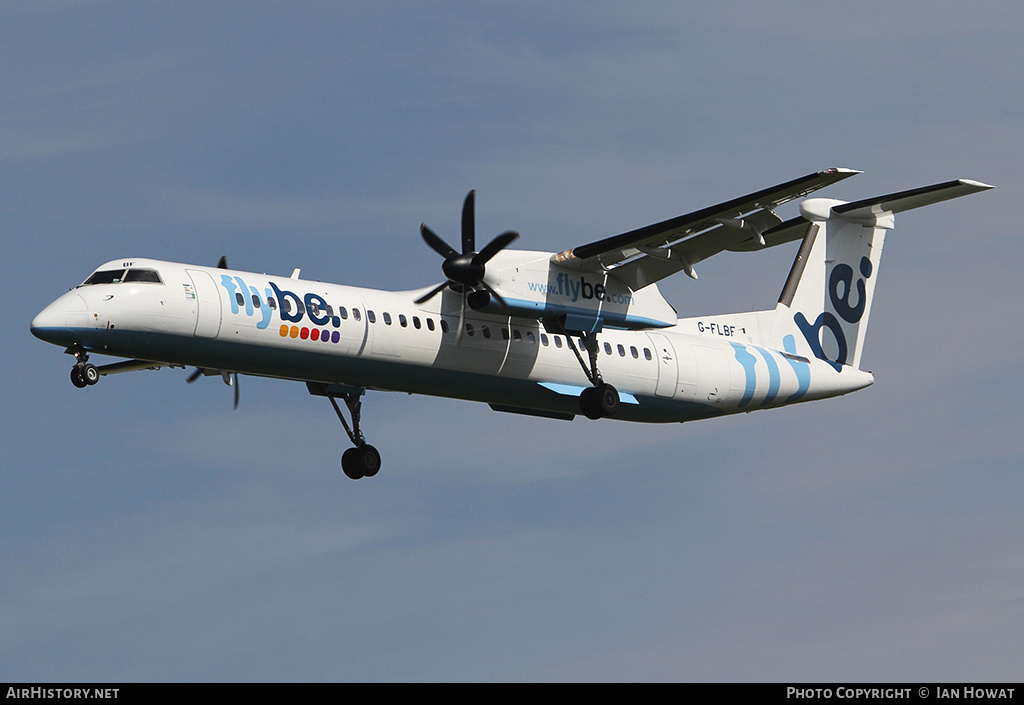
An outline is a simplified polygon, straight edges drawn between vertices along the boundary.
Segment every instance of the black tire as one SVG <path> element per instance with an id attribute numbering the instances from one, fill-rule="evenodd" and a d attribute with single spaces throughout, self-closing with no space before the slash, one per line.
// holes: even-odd
<path id="1" fill-rule="evenodd" d="M 88 384 L 83 376 L 81 368 L 76 366 L 71 369 L 70 378 L 73 385 L 78 388 L 84 388 Z"/>
<path id="2" fill-rule="evenodd" d="M 579 403 L 581 411 L 588 419 L 595 420 L 600 419 L 603 415 L 601 411 L 597 388 L 593 387 L 587 387 L 581 393 L 579 399 Z"/>
<path id="3" fill-rule="evenodd" d="M 616 414 L 619 409 L 620 399 L 617 390 L 611 385 L 606 383 L 602 383 L 596 388 L 600 412 L 604 416 L 612 416 Z"/>
<path id="4" fill-rule="evenodd" d="M 94 385 L 99 381 L 100 375 L 96 366 L 90 363 L 88 363 L 81 367 L 81 376 L 87 385 Z"/>
<path id="5" fill-rule="evenodd" d="M 360 465 L 364 477 L 372 477 L 377 474 L 381 466 L 381 457 L 376 448 L 370 445 L 364 445 L 359 449 L 359 455 Z"/>
<path id="6" fill-rule="evenodd" d="M 347 477 L 354 480 L 375 476 L 379 471 L 381 464 L 381 456 L 374 446 L 364 445 L 357 448 L 349 448 L 342 456 L 341 463 L 343 471 Z"/>
<path id="7" fill-rule="evenodd" d="M 353 480 L 361 479 L 364 475 L 360 469 L 360 464 L 357 457 L 358 448 L 349 448 L 343 454 L 341 458 L 341 464 L 344 474 L 349 478 Z"/>

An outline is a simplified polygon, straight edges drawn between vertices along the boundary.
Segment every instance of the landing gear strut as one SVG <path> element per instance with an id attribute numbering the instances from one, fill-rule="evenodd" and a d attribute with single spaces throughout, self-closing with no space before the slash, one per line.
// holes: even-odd
<path id="1" fill-rule="evenodd" d="M 94 365 L 88 362 L 88 354 L 82 347 L 77 344 L 68 348 L 66 352 L 75 356 L 77 360 L 70 373 L 70 378 L 73 385 L 78 388 L 94 385 L 99 381 L 100 374 L 98 368 Z"/>
<path id="2" fill-rule="evenodd" d="M 582 347 L 588 352 L 589 364 L 583 358 L 576 345 L 569 344 L 592 386 L 583 390 L 579 398 L 580 409 L 587 418 L 594 420 L 614 415 L 619 410 L 620 397 L 614 386 L 603 381 L 597 363 L 599 347 L 596 332 L 581 331 L 575 334 L 579 337 Z M 560 321 L 551 322 L 547 320 L 546 325 L 553 332 L 562 334 L 569 340 L 569 334 Z"/>
<path id="3" fill-rule="evenodd" d="M 361 396 L 365 390 L 354 388 L 312 383 L 306 383 L 310 394 L 327 397 L 335 411 L 354 447 L 346 450 L 341 457 L 342 469 L 346 476 L 355 480 L 376 475 L 381 465 L 381 457 L 376 448 L 366 442 L 360 428 L 361 406 Z M 352 418 L 352 425 L 350 426 L 336 400 L 339 398 L 343 400 Z"/>

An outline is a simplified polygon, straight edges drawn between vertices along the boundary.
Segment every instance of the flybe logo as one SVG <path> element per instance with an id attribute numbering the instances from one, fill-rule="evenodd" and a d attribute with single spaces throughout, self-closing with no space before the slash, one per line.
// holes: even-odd
<path id="1" fill-rule="evenodd" d="M 340 340 L 339 332 L 328 328 L 338 329 L 341 325 L 341 317 L 335 314 L 324 298 L 318 294 L 308 293 L 302 298 L 290 291 L 282 289 L 272 282 L 262 293 L 255 287 L 247 285 L 242 277 L 221 274 L 221 284 L 227 291 L 232 313 L 259 317 L 255 327 L 262 330 L 269 327 L 274 309 L 283 321 L 279 330 L 280 336 L 336 343 Z M 307 315 L 313 326 L 298 327 L 287 323 L 300 323 Z"/>
<path id="2" fill-rule="evenodd" d="M 575 281 L 568 273 L 560 272 L 553 283 L 528 282 L 529 291 L 547 295 L 565 297 L 574 303 L 581 299 L 604 301 L 611 303 L 628 304 L 633 304 L 635 299 L 631 296 L 608 291 L 602 283 L 592 284 L 581 276 Z"/>

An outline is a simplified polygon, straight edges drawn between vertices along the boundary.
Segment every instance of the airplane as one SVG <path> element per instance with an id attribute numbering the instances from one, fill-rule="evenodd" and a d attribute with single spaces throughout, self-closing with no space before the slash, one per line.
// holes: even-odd
<path id="1" fill-rule="evenodd" d="M 834 167 L 674 218 L 555 253 L 507 249 L 519 234 L 508 230 L 476 249 L 474 190 L 462 205 L 461 249 L 455 249 L 424 223 L 419 227 L 424 242 L 443 259 L 441 283 L 412 291 L 387 291 L 299 279 L 300 269 L 285 277 L 228 269 L 225 257 L 214 267 L 136 258 L 116 259 L 101 265 L 80 284 L 45 307 L 31 322 L 31 333 L 76 357 L 70 379 L 78 389 L 94 385 L 102 376 L 145 369 L 195 367 L 187 379 L 217 375 L 233 387 L 238 408 L 238 374 L 303 381 L 312 395 L 327 397 L 352 444 L 341 456 L 342 471 L 352 480 L 377 475 L 381 454 L 367 442 L 360 425 L 362 400 L 367 390 L 395 391 L 484 402 L 496 411 L 567 420 L 577 417 L 658 423 L 691 421 L 843 395 L 872 385 L 873 374 L 859 369 L 884 239 L 897 213 L 993 188 L 977 181 L 957 180 L 853 202 L 806 196 L 862 172 Z M 680 271 L 697 280 L 695 265 L 720 252 L 752 252 L 797 241 L 797 254 L 774 309 L 681 318 L 659 290 L 656 282 Z M 799 215 L 784 221 L 774 209 L 799 198 Z M 92 353 L 125 359 L 98 366 L 89 361 Z M 337 401 L 347 406 L 350 424 Z"/>

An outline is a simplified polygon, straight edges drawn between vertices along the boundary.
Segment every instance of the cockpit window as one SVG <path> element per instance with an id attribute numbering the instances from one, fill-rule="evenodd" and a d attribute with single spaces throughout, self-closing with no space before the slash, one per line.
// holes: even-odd
<path id="1" fill-rule="evenodd" d="M 157 271 L 153 269 L 136 268 L 129 269 L 124 278 L 124 282 L 141 282 L 162 283 L 161 279 Z"/>
<path id="2" fill-rule="evenodd" d="M 143 282 L 163 284 L 163 283 L 157 271 L 153 269 L 143 268 L 131 268 L 126 271 L 125 269 L 107 270 L 100 270 L 93 273 L 82 285 L 83 286 L 98 284 L 106 284 L 126 282 Z"/>
<path id="3" fill-rule="evenodd" d="M 82 285 L 83 286 L 98 284 L 102 284 L 117 283 L 123 281 L 125 269 L 118 269 L 116 270 L 100 270 L 93 273 Z"/>

